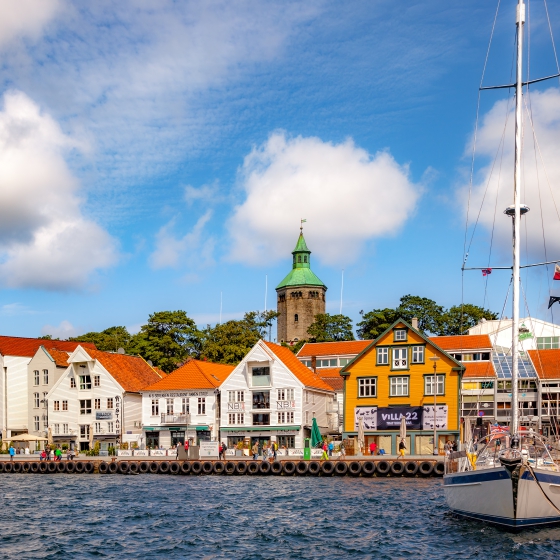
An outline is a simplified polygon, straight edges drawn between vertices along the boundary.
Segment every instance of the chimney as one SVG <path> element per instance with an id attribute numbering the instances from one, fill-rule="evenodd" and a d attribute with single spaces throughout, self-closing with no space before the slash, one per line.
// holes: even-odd
<path id="1" fill-rule="evenodd" d="M 411 321 L 411 325 L 414 329 L 418 330 L 418 319 L 417 317 L 413 317 Z"/>
<path id="2" fill-rule="evenodd" d="M 317 374 L 317 367 L 316 363 L 317 359 L 316 356 L 312 356 L 311 359 L 311 368 L 315 374 L 316 372 Z"/>

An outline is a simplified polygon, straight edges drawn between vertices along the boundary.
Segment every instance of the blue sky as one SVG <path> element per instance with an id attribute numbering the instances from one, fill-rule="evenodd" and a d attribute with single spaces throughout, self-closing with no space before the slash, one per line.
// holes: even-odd
<path id="1" fill-rule="evenodd" d="M 410 293 L 432 298 L 445 306 L 459 304 L 470 147 L 477 109 L 477 93 L 496 4 L 433 1 L 320 2 L 97 2 L 91 5 L 61 0 L 22 0 L 0 5 L 0 321 L 2 334 L 67 336 L 120 324 L 136 331 L 152 311 L 183 308 L 201 325 L 217 322 L 223 293 L 223 319 L 240 318 L 245 311 L 263 309 L 268 275 L 268 307 L 275 305 L 274 287 L 288 272 L 301 218 L 306 218 L 305 231 L 315 273 L 329 286 L 327 312 L 339 312 L 341 272 L 344 268 L 343 313 L 359 321 L 359 310 L 395 306 L 402 295 Z M 499 177 L 491 168 L 508 111 L 506 92 L 484 94 L 481 104 L 480 156 L 475 169 L 471 216 L 476 216 L 487 184 L 500 183 L 500 194 L 486 197 L 470 255 L 470 265 L 487 266 L 495 205 L 506 206 L 511 150 L 506 143 Z M 533 89 L 531 109 L 550 185 L 560 185 L 559 147 L 560 99 L 557 80 Z M 503 2 L 488 65 L 486 84 L 510 81 L 513 2 Z M 527 200 L 544 208 L 548 259 L 559 258 L 560 238 L 552 188 L 527 165 Z M 554 73 L 556 67 L 542 5 L 531 6 L 532 38 L 531 77 Z M 509 280 L 507 273 L 495 271 L 486 285 L 479 272 L 466 275 L 464 300 L 500 311 Z M 552 273 L 541 268 L 525 278 L 531 314 L 545 318 Z M 498 219 L 490 262 L 495 266 L 507 263 L 509 223 Z M 528 227 L 524 259 L 543 257 L 541 220 L 538 212 Z M 560 6 L 548 6 L 552 24 L 560 22 Z"/>

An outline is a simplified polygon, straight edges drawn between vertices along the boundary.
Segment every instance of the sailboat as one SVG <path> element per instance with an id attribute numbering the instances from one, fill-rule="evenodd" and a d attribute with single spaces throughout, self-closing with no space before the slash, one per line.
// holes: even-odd
<path id="1" fill-rule="evenodd" d="M 514 530 L 530 527 L 560 523 L 560 469 L 551 456 L 551 445 L 533 428 L 521 429 L 519 418 L 518 389 L 519 367 L 519 302 L 520 280 L 520 245 L 521 219 L 530 209 L 520 202 L 521 186 L 521 167 L 523 87 L 533 82 L 523 82 L 523 41 L 525 18 L 525 5 L 523 0 L 518 0 L 516 14 L 517 41 L 516 56 L 516 82 L 506 87 L 515 88 L 515 142 L 513 204 L 504 211 L 512 220 L 513 254 L 512 269 L 512 346 L 511 353 L 512 381 L 511 426 L 501 427 L 481 440 L 467 442 L 467 449 L 453 453 L 446 459 L 444 479 L 445 499 L 451 511 L 459 516 L 484 521 Z M 502 442 L 507 442 L 503 449 Z"/>

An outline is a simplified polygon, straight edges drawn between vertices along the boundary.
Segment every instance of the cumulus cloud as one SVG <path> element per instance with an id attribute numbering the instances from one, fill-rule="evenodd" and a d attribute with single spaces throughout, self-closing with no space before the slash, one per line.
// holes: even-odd
<path id="1" fill-rule="evenodd" d="M 543 232 L 545 237 L 549 259 L 557 258 L 560 251 L 560 192 L 558 188 L 560 179 L 560 89 L 551 88 L 542 92 L 532 92 L 530 98 L 525 97 L 532 111 L 524 110 L 524 124 L 521 202 L 530 206 L 530 211 L 522 220 L 522 258 L 529 252 L 528 259 L 544 259 Z M 473 186 L 470 215 L 470 224 L 474 222 L 480 210 L 480 224 L 487 230 L 491 230 L 495 222 L 494 246 L 502 256 L 509 259 L 511 251 L 511 220 L 503 215 L 503 210 L 513 202 L 514 118 L 512 104 L 504 100 L 496 103 L 483 119 L 478 133 L 477 154 L 483 158 L 484 163 L 477 173 Z M 466 207 L 467 187 L 461 189 L 461 196 Z M 538 146 L 534 142 L 531 126 L 532 118 Z M 503 160 L 500 154 L 502 134 L 505 139 L 503 147 Z M 492 160 L 499 153 L 495 166 Z M 506 116 L 507 124 L 505 132 L 504 127 Z"/>
<path id="2" fill-rule="evenodd" d="M 69 150 L 82 148 L 78 142 L 63 134 L 58 124 L 48 115 L 42 113 L 37 105 L 23 93 L 12 91 L 3 96 L 4 105 L 0 113 L 0 276 L 4 284 L 11 287 L 36 288 L 54 290 L 76 288 L 85 285 L 92 271 L 112 265 L 116 257 L 115 243 L 106 231 L 93 221 L 83 216 L 78 191 L 79 185 L 68 168 L 64 156 Z"/>
<path id="3" fill-rule="evenodd" d="M 373 155 L 355 145 L 351 138 L 337 145 L 314 137 L 288 138 L 284 132 L 274 132 L 263 145 L 254 148 L 244 161 L 240 174 L 240 183 L 246 199 L 237 207 L 228 223 L 232 244 L 230 255 L 231 260 L 259 264 L 285 257 L 286 251 L 292 249 L 300 218 L 307 218 L 310 235 L 313 239 L 312 250 L 326 263 L 347 263 L 356 259 L 367 241 L 396 233 L 413 212 L 422 188 L 410 180 L 408 166 L 398 164 L 388 152 L 379 152 Z"/>
<path id="4" fill-rule="evenodd" d="M 155 269 L 170 267 L 175 267 L 182 263 L 200 268 L 213 264 L 214 238 L 210 237 L 203 240 L 204 228 L 212 216 L 212 211 L 208 210 L 198 220 L 190 232 L 180 238 L 174 235 L 172 230 L 176 225 L 176 219 L 171 221 L 160 229 L 156 236 L 156 247 L 150 258 L 150 265 Z"/>
<path id="5" fill-rule="evenodd" d="M 49 324 L 43 326 L 41 330 L 41 336 L 51 335 L 54 338 L 66 339 L 70 337 L 74 337 L 80 335 L 80 329 L 76 328 L 67 320 L 63 320 L 58 326 L 49 325 Z"/>

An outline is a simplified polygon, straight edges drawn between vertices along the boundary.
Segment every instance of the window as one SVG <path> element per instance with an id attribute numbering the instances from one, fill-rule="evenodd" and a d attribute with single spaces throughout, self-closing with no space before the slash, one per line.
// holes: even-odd
<path id="1" fill-rule="evenodd" d="M 420 363 L 420 364 L 424 363 L 424 346 L 413 346 L 412 349 L 412 363 Z"/>
<path id="2" fill-rule="evenodd" d="M 236 423 L 236 414 L 234 413 L 229 413 L 228 416 L 228 423 L 231 425 Z"/>
<path id="3" fill-rule="evenodd" d="M 377 365 L 388 365 L 389 363 L 389 349 L 385 347 L 385 348 L 380 347 L 382 348 L 377 348 Z"/>
<path id="4" fill-rule="evenodd" d="M 39 385 L 39 381 L 40 377 L 39 370 L 34 370 L 34 385 L 37 386 Z"/>
<path id="5" fill-rule="evenodd" d="M 316 363 L 318 368 L 328 368 L 326 367 L 334 368 L 338 366 L 337 361 L 339 361 L 335 358 L 331 359 L 318 359 Z"/>
<path id="6" fill-rule="evenodd" d="M 425 395 L 434 395 L 434 375 L 425 375 Z M 445 395 L 445 375 L 436 375 L 436 385 L 437 383 L 436 392 L 437 395 Z"/>
<path id="7" fill-rule="evenodd" d="M 465 362 L 474 361 L 486 361 L 490 360 L 490 353 L 465 353 L 461 354 L 454 354 L 455 359 Z"/>
<path id="8" fill-rule="evenodd" d="M 279 448 L 294 448 L 295 446 L 295 436 L 277 436 L 277 441 Z"/>
<path id="9" fill-rule="evenodd" d="M 253 414 L 253 425 L 270 425 L 270 414 L 263 414 L 259 413 L 257 414 Z"/>
<path id="10" fill-rule="evenodd" d="M 113 398 L 107 398 L 107 409 L 113 409 Z"/>
<path id="11" fill-rule="evenodd" d="M 311 368 L 312 366 L 312 362 L 311 360 L 307 360 L 304 359 L 300 360 L 306 367 Z"/>
<path id="12" fill-rule="evenodd" d="M 88 425 L 80 425 L 80 438 L 83 439 L 89 439 L 90 431 L 90 426 Z"/>
<path id="13" fill-rule="evenodd" d="M 91 390 L 91 376 L 89 375 L 80 375 L 79 378 L 80 386 L 80 390 Z"/>
<path id="14" fill-rule="evenodd" d="M 63 400 L 62 403 L 62 410 L 64 411 L 68 411 L 68 402 L 67 400 Z"/>
<path id="15" fill-rule="evenodd" d="M 92 409 L 91 408 L 91 399 L 87 399 L 85 400 L 80 400 L 80 414 L 83 415 L 87 414 L 91 414 Z"/>
<path id="16" fill-rule="evenodd" d="M 49 373 L 47 369 L 44 369 L 43 372 L 43 383 L 44 385 L 48 385 L 49 381 Z"/>
<path id="17" fill-rule="evenodd" d="M 159 414 L 159 400 L 155 399 L 152 399 L 151 404 L 151 415 L 154 416 L 158 416 Z"/>
<path id="18" fill-rule="evenodd" d="M 409 392 L 409 377 L 390 377 L 390 396 L 408 396 Z"/>
<path id="19" fill-rule="evenodd" d="M 110 422 L 107 422 L 107 427 L 108 433 L 114 433 L 114 424 L 111 420 Z"/>
<path id="20" fill-rule="evenodd" d="M 59 435 L 60 433 L 60 425 L 58 424 L 54 424 L 53 427 L 54 435 Z"/>
<path id="21" fill-rule="evenodd" d="M 294 400 L 294 390 L 295 389 L 292 388 L 288 389 L 278 389 L 277 394 L 277 400 L 280 401 L 287 401 Z"/>
<path id="22" fill-rule="evenodd" d="M 315 394 L 316 393 L 312 392 L 312 404 L 315 404 Z"/>
<path id="23" fill-rule="evenodd" d="M 373 377 L 369 378 L 358 378 L 358 393 L 359 397 L 376 397 L 376 384 L 377 378 Z"/>
<path id="24" fill-rule="evenodd" d="M 101 433 L 101 424 L 100 422 L 96 422 L 94 426 L 95 426 L 95 433 L 97 433 L 97 434 Z"/>
<path id="25" fill-rule="evenodd" d="M 405 329 L 395 329 L 394 332 L 394 341 L 406 341 L 407 339 L 407 330 Z"/>
<path id="26" fill-rule="evenodd" d="M 549 337 L 537 337 L 537 349 L 541 350 L 542 349 L 556 349 L 560 348 L 560 336 L 553 336 Z"/>
<path id="27" fill-rule="evenodd" d="M 299 319 L 298 314 L 295 314 L 294 317 L 294 322 L 298 322 Z"/>
<path id="28" fill-rule="evenodd" d="M 228 420 L 230 425 L 234 425 L 237 424 L 241 425 L 244 424 L 244 414 L 242 413 L 229 413 L 228 416 Z"/>
<path id="29" fill-rule="evenodd" d="M 265 386 L 270 386 L 270 367 L 252 367 L 252 387 Z"/>
<path id="30" fill-rule="evenodd" d="M 173 413 L 173 405 L 174 399 L 172 398 L 167 398 L 166 401 L 166 412 L 168 415 L 172 415 Z"/>
<path id="31" fill-rule="evenodd" d="M 39 431 L 40 429 L 40 420 L 39 416 L 34 416 L 34 429 L 35 431 Z"/>
<path id="32" fill-rule="evenodd" d="M 252 409 L 270 409 L 270 391 L 254 391 L 252 394 Z"/>
<path id="33" fill-rule="evenodd" d="M 70 380 L 70 388 L 76 388 L 76 382 L 74 377 L 71 377 Z"/>
<path id="34" fill-rule="evenodd" d="M 294 422 L 294 413 L 292 412 L 279 412 L 278 415 L 278 424 L 293 424 Z"/>
<path id="35" fill-rule="evenodd" d="M 47 396 L 48 398 L 48 392 L 43 392 L 43 398 L 41 402 L 43 403 L 43 408 L 47 408 L 48 401 Z"/>
<path id="36" fill-rule="evenodd" d="M 101 400 L 100 398 L 96 398 L 95 400 L 94 398 L 94 409 L 99 410 L 101 409 Z"/>
<path id="37" fill-rule="evenodd" d="M 94 378 L 94 386 L 96 387 L 100 387 L 100 377 L 99 375 L 95 375 Z"/>
<path id="38" fill-rule="evenodd" d="M 42 416 L 43 424 L 44 429 L 48 429 L 48 416 L 46 415 L 44 415 Z"/>
<path id="39" fill-rule="evenodd" d="M 63 427 L 63 434 L 68 434 L 69 432 L 68 424 L 64 424 L 62 425 Z"/>
<path id="40" fill-rule="evenodd" d="M 309 411 L 306 411 L 305 414 L 305 423 L 308 424 L 309 424 Z"/>
<path id="41" fill-rule="evenodd" d="M 307 257 L 308 256 L 304 255 L 304 263 L 307 263 Z"/>
<path id="42" fill-rule="evenodd" d="M 298 255 L 298 263 L 301 263 L 302 262 L 302 258 L 301 255 Z"/>
<path id="43" fill-rule="evenodd" d="M 309 392 L 307 391 L 305 391 L 305 403 L 308 404 L 309 402 Z"/>
<path id="44" fill-rule="evenodd" d="M 207 414 L 206 413 L 206 406 L 205 399 L 203 396 L 202 398 L 198 398 L 198 414 L 201 415 Z"/>
<path id="45" fill-rule="evenodd" d="M 53 404 L 53 410 L 55 411 L 59 411 L 60 409 L 60 401 L 54 401 Z"/>
<path id="46" fill-rule="evenodd" d="M 488 381 L 484 382 L 481 382 L 480 385 L 480 389 L 493 389 L 494 387 L 494 382 L 492 381 Z"/>
<path id="47" fill-rule="evenodd" d="M 181 410 L 182 414 L 189 414 L 190 412 L 189 402 L 189 398 L 185 398 L 182 398 L 182 408 Z"/>
<path id="48" fill-rule="evenodd" d="M 345 366 L 350 362 L 352 361 L 352 358 L 339 358 L 339 363 L 340 367 L 344 367 Z"/>
<path id="49" fill-rule="evenodd" d="M 394 347 L 393 350 L 393 356 L 392 369 L 408 369 L 408 347 Z"/>
<path id="50" fill-rule="evenodd" d="M 33 394 L 34 400 L 34 408 L 39 408 L 40 404 L 40 397 L 38 392 L 36 392 Z"/>

